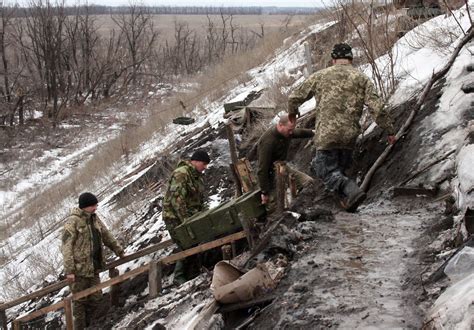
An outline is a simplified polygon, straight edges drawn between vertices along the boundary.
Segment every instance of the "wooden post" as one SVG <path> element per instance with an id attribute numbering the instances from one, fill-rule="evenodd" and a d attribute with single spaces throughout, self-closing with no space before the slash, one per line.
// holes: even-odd
<path id="1" fill-rule="evenodd" d="M 161 291 L 162 287 L 162 265 L 160 261 L 154 260 L 150 262 L 149 277 L 149 297 L 152 299 L 158 297 Z"/>
<path id="2" fill-rule="evenodd" d="M 313 72 L 313 71 L 310 46 L 308 42 L 307 41 L 304 45 L 305 50 L 305 54 L 307 73 L 307 77 L 311 75 Z"/>
<path id="3" fill-rule="evenodd" d="M 232 128 L 230 123 L 226 125 L 226 128 L 227 136 L 229 143 L 230 152 L 232 163 L 231 165 L 232 171 L 236 185 L 236 190 L 237 196 L 241 196 L 242 194 L 242 190 L 240 180 L 238 176 L 237 175 L 235 167 L 238 161 L 236 145 L 235 144 L 235 139 Z"/>
<path id="4" fill-rule="evenodd" d="M 13 330 L 21 330 L 21 322 L 22 321 L 17 320 L 13 321 Z"/>
<path id="5" fill-rule="evenodd" d="M 231 241 L 232 257 L 233 258 L 237 256 L 237 248 L 236 243 L 234 240 L 232 243 Z"/>
<path id="6" fill-rule="evenodd" d="M 112 306 L 118 306 L 119 304 L 120 284 L 119 282 L 111 287 L 110 296 L 110 302 Z M 115 268 L 111 268 L 110 270 L 109 268 L 109 276 L 111 279 L 116 277 L 119 276 L 119 270 Z"/>
<path id="7" fill-rule="evenodd" d="M 72 298 L 70 297 L 64 299 L 64 304 L 66 323 L 66 329 L 69 330 L 73 330 L 74 328 L 73 322 L 72 303 Z"/>
<path id="8" fill-rule="evenodd" d="M 6 330 L 8 329 L 7 326 L 7 322 L 6 311 L 4 310 L 0 310 L 0 326 L 3 327 L 1 328 Z"/>
<path id="9" fill-rule="evenodd" d="M 295 178 L 294 174 L 290 174 L 289 177 L 289 185 L 292 199 L 296 198 L 297 194 L 297 190 Z"/>
<path id="10" fill-rule="evenodd" d="M 247 130 L 250 130 L 251 120 L 251 113 L 249 108 L 247 107 L 245 107 L 245 114 L 246 120 Z"/>
<path id="11" fill-rule="evenodd" d="M 231 245 L 225 245 L 221 247 L 223 260 L 231 260 L 232 258 L 232 250 Z"/>
<path id="12" fill-rule="evenodd" d="M 276 177 L 276 207 L 278 212 L 283 212 L 285 208 L 285 204 L 286 184 L 287 175 L 286 166 L 284 162 L 277 162 L 275 163 L 276 171 L 275 169 Z"/>
<path id="13" fill-rule="evenodd" d="M 254 238 L 252 234 L 252 227 L 248 218 L 244 217 L 243 216 L 240 220 L 244 231 L 245 232 L 247 241 L 250 248 L 252 250 L 255 245 Z"/>

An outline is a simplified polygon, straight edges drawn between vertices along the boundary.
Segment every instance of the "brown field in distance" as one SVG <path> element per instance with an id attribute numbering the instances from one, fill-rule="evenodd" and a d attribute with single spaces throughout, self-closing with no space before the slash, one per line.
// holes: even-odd
<path id="1" fill-rule="evenodd" d="M 233 15 L 233 25 L 260 33 L 262 23 L 264 27 L 265 33 L 271 33 L 284 27 L 288 19 L 291 18 L 288 27 L 298 26 L 309 20 L 313 16 L 305 15 L 296 15 L 289 17 L 288 15 Z M 188 24 L 190 30 L 195 31 L 200 34 L 204 34 L 208 24 L 208 20 L 206 15 L 153 15 L 153 20 L 155 28 L 159 31 L 159 42 L 166 40 L 170 41 L 174 39 L 175 22 Z M 101 32 L 105 34 L 115 28 L 115 24 L 110 15 L 96 16 L 98 25 Z M 222 20 L 220 15 L 209 15 L 216 28 L 222 28 Z M 229 19 L 226 24 L 229 30 Z"/>

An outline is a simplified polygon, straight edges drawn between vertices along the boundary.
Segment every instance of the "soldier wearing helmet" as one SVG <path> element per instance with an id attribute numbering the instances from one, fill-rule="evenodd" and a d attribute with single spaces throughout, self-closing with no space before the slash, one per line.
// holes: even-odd
<path id="1" fill-rule="evenodd" d="M 316 97 L 316 117 L 314 142 L 316 149 L 316 153 L 311 163 L 311 167 L 315 174 L 324 182 L 326 189 L 338 195 L 344 208 L 349 212 L 354 212 L 366 197 L 366 193 L 358 187 L 354 180 L 347 177 L 345 172 L 352 163 L 352 155 L 357 136 L 361 133 L 360 120 L 364 106 L 366 105 L 377 124 L 387 131 L 389 143 L 395 143 L 394 131 L 392 120 L 370 79 L 352 65 L 353 55 L 351 47 L 346 43 L 335 44 L 331 54 L 333 65 L 313 74 L 301 85 L 292 92 L 289 98 L 288 105 L 289 116 L 294 121 L 299 114 L 298 107 L 312 97 Z"/>

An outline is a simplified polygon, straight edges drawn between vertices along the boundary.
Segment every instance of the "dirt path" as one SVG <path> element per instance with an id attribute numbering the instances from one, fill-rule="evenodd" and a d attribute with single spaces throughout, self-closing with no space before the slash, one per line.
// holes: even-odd
<path id="1" fill-rule="evenodd" d="M 440 218 L 441 206 L 414 200 L 401 200 L 385 205 L 367 205 L 356 214 L 336 213 L 334 221 L 310 223 L 315 233 L 314 238 L 304 243 L 287 275 L 278 288 L 279 298 L 259 316 L 250 328 L 258 329 L 265 328 L 320 328 L 335 327 L 343 329 L 420 328 L 424 314 L 419 301 L 423 292 L 419 277 L 425 267 L 421 261 L 430 240 L 427 229 Z"/>

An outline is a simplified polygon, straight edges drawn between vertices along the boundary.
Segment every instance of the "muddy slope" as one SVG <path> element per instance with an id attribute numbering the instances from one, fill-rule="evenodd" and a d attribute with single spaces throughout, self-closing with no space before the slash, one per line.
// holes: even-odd
<path id="1" fill-rule="evenodd" d="M 356 214 L 348 214 L 341 211 L 336 213 L 333 221 L 306 222 L 306 226 L 311 226 L 314 233 L 313 238 L 300 244 L 286 276 L 277 289 L 277 299 L 248 327 L 252 329 L 266 329 L 275 328 L 292 329 L 325 328 L 329 327 L 348 328 L 420 328 L 424 313 L 422 301 L 426 301 L 419 279 L 426 266 L 426 256 L 431 252 L 426 249 L 431 239 L 432 225 L 443 221 L 440 204 L 430 202 L 425 199 L 400 199 L 373 205 L 366 205 Z"/>

